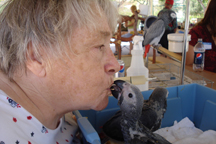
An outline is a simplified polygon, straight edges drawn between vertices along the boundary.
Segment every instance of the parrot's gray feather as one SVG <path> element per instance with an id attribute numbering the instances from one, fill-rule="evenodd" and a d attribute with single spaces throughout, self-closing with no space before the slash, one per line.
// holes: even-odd
<path id="1" fill-rule="evenodd" d="M 127 144 L 135 144 L 133 143 L 140 144 L 150 144 L 148 143 L 157 144 L 171 144 L 161 136 L 156 134 L 152 133 L 152 131 L 144 125 L 141 123 L 140 118 L 142 115 L 143 107 L 147 107 L 153 111 L 155 111 L 156 115 L 159 114 L 159 118 L 156 117 L 155 122 L 156 123 L 160 123 L 164 113 L 162 113 L 166 108 L 166 102 L 164 105 L 162 101 L 166 98 L 168 94 L 167 91 L 162 88 L 159 91 L 158 88 L 156 92 L 155 92 L 150 96 L 151 100 L 146 101 L 146 103 L 144 106 L 143 101 L 144 101 L 143 96 L 139 89 L 136 86 L 129 83 L 121 80 L 118 80 L 113 83 L 117 86 L 113 86 L 112 92 L 113 96 L 117 98 L 120 102 L 121 99 L 120 107 L 121 111 L 120 123 L 121 129 L 123 135 L 124 141 Z M 159 105 L 160 105 L 161 103 L 163 107 L 161 111 Z M 164 95 L 165 98 L 160 97 Z M 118 114 L 120 114 L 119 111 Z M 157 95 L 159 96 L 154 96 Z"/>
<path id="2" fill-rule="evenodd" d="M 153 132 L 159 129 L 161 125 L 161 122 L 167 107 L 167 99 L 168 93 L 167 89 L 159 87 L 156 87 L 150 96 L 148 100 L 144 100 L 144 103 L 142 109 L 142 113 L 139 119 L 141 123 Z M 124 141 L 122 133 L 120 124 L 122 112 L 121 111 L 117 111 L 115 115 L 106 122 L 103 126 L 103 130 L 106 135 L 111 138 L 118 141 Z"/>
<path id="3" fill-rule="evenodd" d="M 149 30 L 148 28 L 144 37 L 144 46 L 148 44 L 152 45 L 153 44 L 157 45 L 165 30 L 165 25 L 163 20 L 161 19 L 157 19 L 149 28 Z M 158 41 L 152 41 L 156 38 L 160 38 L 159 39 Z"/>
<path id="4" fill-rule="evenodd" d="M 170 10 L 168 10 L 160 14 L 158 18 L 153 22 L 147 30 L 147 31 L 144 36 L 143 45 L 144 46 L 148 45 L 148 44 L 157 46 L 161 38 L 165 31 L 166 26 L 175 19 L 176 19 L 176 15 L 174 11 Z"/>

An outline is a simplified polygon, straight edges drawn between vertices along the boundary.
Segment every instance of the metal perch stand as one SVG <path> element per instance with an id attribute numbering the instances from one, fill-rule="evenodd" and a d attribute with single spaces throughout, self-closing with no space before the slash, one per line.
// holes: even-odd
<path id="1" fill-rule="evenodd" d="M 179 55 L 169 51 L 169 50 L 166 49 L 162 47 L 157 48 L 156 50 L 176 61 L 179 62 L 181 62 L 180 79 L 180 84 L 183 85 L 184 83 L 184 79 L 185 65 L 186 55 L 187 39 L 188 35 L 189 23 L 189 15 L 190 13 L 189 8 L 190 0 L 186 0 L 186 5 L 185 22 L 185 29 L 184 36 L 183 47 L 184 45 L 182 52 L 182 56 L 179 56 Z M 148 66 L 148 54 L 146 60 L 145 66 L 146 65 L 147 68 Z"/>

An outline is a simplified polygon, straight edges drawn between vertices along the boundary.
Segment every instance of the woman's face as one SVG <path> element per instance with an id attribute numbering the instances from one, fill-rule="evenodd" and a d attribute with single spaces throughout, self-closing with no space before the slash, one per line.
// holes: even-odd
<path id="1" fill-rule="evenodd" d="M 110 39 L 112 35 L 111 31 L 108 25 L 106 18 L 102 18 L 100 21 L 100 25 L 95 31 L 91 31 L 86 29 L 76 29 L 73 33 L 71 40 L 71 45 L 73 52 L 68 49 L 67 54 L 69 55 L 70 59 L 66 56 L 62 59 L 60 58 L 54 61 L 51 70 L 47 74 L 50 80 L 49 84 L 49 90 L 47 90 L 53 94 L 52 104 L 62 108 L 70 110 L 80 109 L 92 109 L 99 110 L 103 109 L 107 106 L 108 102 L 108 95 L 110 95 L 110 87 L 113 82 L 113 75 L 118 71 L 120 67 L 110 48 Z"/>

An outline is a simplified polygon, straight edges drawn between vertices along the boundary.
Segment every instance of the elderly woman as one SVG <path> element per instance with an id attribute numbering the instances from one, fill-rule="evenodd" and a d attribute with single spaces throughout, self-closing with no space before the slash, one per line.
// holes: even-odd
<path id="1" fill-rule="evenodd" d="M 25 143 L 32 144 L 53 144 L 76 143 L 75 138 L 77 126 L 73 122 L 69 124 L 67 118 L 72 118 L 64 115 L 75 110 L 89 110 L 87 109 L 102 110 L 107 106 L 114 73 L 118 71 L 120 67 L 110 48 L 110 39 L 115 28 L 119 17 L 116 9 L 109 0 L 14 0 L 10 0 L 5 4 L 4 9 L 0 15 L 0 81 L 0 143 L 11 144 L 21 144 Z"/>

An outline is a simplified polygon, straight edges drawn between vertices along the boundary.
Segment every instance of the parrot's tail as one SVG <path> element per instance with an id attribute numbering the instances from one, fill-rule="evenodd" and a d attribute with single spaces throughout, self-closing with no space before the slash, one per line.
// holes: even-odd
<path id="1" fill-rule="evenodd" d="M 148 51 L 149 53 L 150 48 L 150 44 L 149 44 L 145 46 L 144 58 L 146 58 Z"/>

